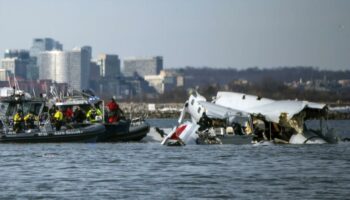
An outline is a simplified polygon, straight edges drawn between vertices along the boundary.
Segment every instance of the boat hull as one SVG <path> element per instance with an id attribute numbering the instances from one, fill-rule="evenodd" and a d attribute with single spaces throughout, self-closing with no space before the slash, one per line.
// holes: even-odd
<path id="1" fill-rule="evenodd" d="M 0 140 L 1 143 L 58 143 L 65 142 L 63 143 L 72 142 L 96 142 L 99 134 L 103 134 L 105 131 L 105 127 L 100 124 L 95 124 L 91 125 L 88 125 L 80 127 L 74 127 L 70 129 L 63 129 L 59 131 L 53 131 L 31 130 L 22 133 L 10 134 L 5 134 L 1 135 Z"/>
<path id="2" fill-rule="evenodd" d="M 105 128 L 106 131 L 97 138 L 97 142 L 122 142 L 139 141 L 145 137 L 149 131 L 150 130 L 150 126 L 149 124 L 145 122 L 140 124 L 134 125 L 129 122 L 131 121 L 121 121 L 115 124 L 107 124 L 109 123 L 104 124 Z"/>

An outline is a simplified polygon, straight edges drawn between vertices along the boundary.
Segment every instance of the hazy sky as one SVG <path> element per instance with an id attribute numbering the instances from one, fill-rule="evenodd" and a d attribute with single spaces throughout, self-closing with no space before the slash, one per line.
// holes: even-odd
<path id="1" fill-rule="evenodd" d="M 192 66 L 204 66 L 246 68 L 255 66 L 262 67 L 294 66 L 299 65 L 333 69 L 350 69 L 350 1 L 345 0 L 199 0 L 0 0 L 0 53 L 2 58 L 4 50 L 10 48 L 23 49 L 29 49 L 32 43 L 32 39 L 38 37 L 50 37 L 59 41 L 64 45 L 64 49 L 70 49 L 76 46 L 89 45 L 93 47 L 93 56 L 102 53 L 118 54 L 122 58 L 132 56 L 147 56 L 160 55 L 164 57 L 165 68 Z"/>

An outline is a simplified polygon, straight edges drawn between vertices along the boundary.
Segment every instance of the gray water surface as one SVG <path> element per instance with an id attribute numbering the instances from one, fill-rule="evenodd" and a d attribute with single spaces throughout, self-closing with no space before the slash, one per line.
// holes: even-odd
<path id="1" fill-rule="evenodd" d="M 216 145 L 209 146 L 197 145 L 178 147 L 168 147 L 155 143 L 89 143 L 85 144 L 0 144 L 0 199 L 215 199 L 350 199 L 350 143 L 343 143 L 332 145 Z"/>

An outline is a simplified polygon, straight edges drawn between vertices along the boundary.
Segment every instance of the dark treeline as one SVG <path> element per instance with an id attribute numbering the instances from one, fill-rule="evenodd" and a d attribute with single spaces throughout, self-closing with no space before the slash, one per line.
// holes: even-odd
<path id="1" fill-rule="evenodd" d="M 299 80 L 317 80 L 326 78 L 328 80 L 350 79 L 350 70 L 342 71 L 320 70 L 318 68 L 308 67 L 281 67 L 268 69 L 250 68 L 242 70 L 233 69 L 229 68 L 225 69 L 205 68 L 186 67 L 186 68 L 178 70 L 185 76 L 185 81 L 186 87 L 193 87 L 206 85 L 211 84 L 219 84 L 221 85 L 226 84 L 233 80 L 244 79 L 255 83 L 260 82 L 267 78 L 271 78 L 279 82 L 289 82 Z"/>
<path id="2" fill-rule="evenodd" d="M 300 100 L 305 100 L 309 101 L 318 102 L 328 103 L 334 105 L 350 105 L 350 90 L 349 88 L 336 91 L 321 91 L 309 90 L 307 91 L 294 88 L 289 88 L 279 82 L 272 79 L 266 79 L 259 82 L 253 84 L 245 85 L 237 85 L 232 82 L 224 86 L 218 84 L 214 84 L 197 87 L 196 89 L 200 94 L 204 96 L 209 100 L 216 95 L 217 91 L 230 91 L 243 93 L 250 94 L 272 99 L 279 100 L 283 99 Z M 184 102 L 188 99 L 189 95 L 189 89 L 181 88 L 176 89 L 168 92 L 161 95 L 157 98 L 156 102 L 164 103 L 175 102 Z M 145 98 L 144 101 L 148 101 Z M 151 102 L 155 102 L 152 99 Z"/>
<path id="3" fill-rule="evenodd" d="M 319 91 L 290 88 L 283 83 L 296 81 L 301 79 L 305 81 L 310 80 L 317 80 L 324 79 L 331 80 L 350 79 L 350 70 L 341 71 L 320 70 L 316 68 L 308 67 L 285 67 L 270 69 L 266 69 L 252 68 L 243 70 L 229 69 L 199 68 L 187 67 L 179 70 L 185 77 L 185 87 L 181 88 L 177 88 L 160 96 L 156 101 L 163 102 L 184 102 L 188 97 L 188 93 L 189 89 L 194 88 L 209 99 L 216 95 L 217 91 L 232 91 L 256 95 L 268 98 L 277 99 L 292 99 L 305 100 L 317 102 L 322 102 L 336 104 L 350 104 L 350 88 L 343 88 L 332 91 Z M 243 80 L 249 80 L 249 84 L 237 84 L 235 80 Z"/>
<path id="4" fill-rule="evenodd" d="M 278 81 L 271 79 L 265 79 L 258 82 L 247 85 L 237 85 L 233 82 L 232 82 L 225 86 L 215 85 L 211 85 L 199 87 L 198 90 L 199 92 L 208 98 L 216 95 L 217 91 L 231 91 L 245 93 L 278 100 L 285 99 L 289 99 L 293 100 L 295 99 L 300 100 L 304 100 L 316 102 L 320 102 L 332 104 L 346 105 L 350 105 L 350 88 L 343 89 L 335 91 L 330 91 L 302 90 L 295 88 L 290 88 L 284 85 Z"/>

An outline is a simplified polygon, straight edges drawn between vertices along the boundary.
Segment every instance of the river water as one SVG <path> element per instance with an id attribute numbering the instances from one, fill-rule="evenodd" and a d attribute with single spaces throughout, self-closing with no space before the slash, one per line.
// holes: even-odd
<path id="1" fill-rule="evenodd" d="M 215 199 L 350 199 L 350 143 L 344 142 L 339 144 L 327 145 L 242 145 L 190 145 L 182 147 L 170 147 L 162 146 L 158 143 L 105 143 L 65 144 L 0 144 L 0 199 Z M 350 137 L 350 121 L 334 121 L 330 123 L 342 137 Z M 176 120 L 150 120 L 151 125 L 165 128 L 172 126 Z"/>

